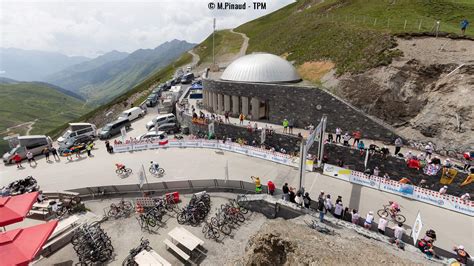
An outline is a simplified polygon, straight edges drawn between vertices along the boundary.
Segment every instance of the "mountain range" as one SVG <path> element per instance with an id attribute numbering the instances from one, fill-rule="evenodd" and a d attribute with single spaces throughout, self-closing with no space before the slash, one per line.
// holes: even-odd
<path id="1" fill-rule="evenodd" d="M 44 81 L 45 77 L 68 67 L 90 60 L 90 58 L 79 56 L 67 56 L 59 53 L 11 48 L 0 48 L 0 77 L 4 77 L 24 81 Z"/>
<path id="2" fill-rule="evenodd" d="M 94 104 L 104 103 L 130 89 L 151 74 L 157 71 L 176 59 L 183 53 L 196 46 L 185 41 L 175 40 L 164 43 L 153 49 L 140 49 L 130 54 L 113 51 L 92 60 L 75 65 L 53 74 L 44 79 L 49 83 L 54 84 L 83 96 L 90 102 Z"/>

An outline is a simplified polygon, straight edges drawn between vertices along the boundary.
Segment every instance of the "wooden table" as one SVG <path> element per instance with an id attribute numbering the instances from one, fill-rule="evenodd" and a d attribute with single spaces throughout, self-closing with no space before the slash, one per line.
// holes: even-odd
<path id="1" fill-rule="evenodd" d="M 204 245 L 204 241 L 201 240 L 185 229 L 181 227 L 175 227 L 175 228 L 168 233 L 168 234 L 171 238 L 179 243 L 188 249 L 188 250 L 193 251 L 200 245 Z"/>
<path id="2" fill-rule="evenodd" d="M 133 258 L 138 265 L 154 265 L 171 266 L 171 264 L 154 251 L 152 249 L 149 253 L 147 250 L 143 250 Z"/>

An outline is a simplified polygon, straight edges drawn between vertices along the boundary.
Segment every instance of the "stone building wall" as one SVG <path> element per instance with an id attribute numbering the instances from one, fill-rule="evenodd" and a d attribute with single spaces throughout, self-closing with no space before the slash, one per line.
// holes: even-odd
<path id="1" fill-rule="evenodd" d="M 274 84 L 241 83 L 211 80 L 208 79 L 203 81 L 204 90 L 222 95 L 227 95 L 252 98 L 256 98 L 262 101 L 268 101 L 269 107 L 269 122 L 280 125 L 283 119 L 291 119 L 295 121 L 295 127 L 303 128 L 310 124 L 317 125 L 324 113 L 328 116 L 327 132 L 335 132 L 336 127 L 341 127 L 343 131 L 347 131 L 351 133 L 356 130 L 360 130 L 365 138 L 387 141 L 393 141 L 396 137 L 395 133 L 385 126 L 380 123 L 373 120 L 360 111 L 355 109 L 332 95 L 322 90 L 315 87 L 304 87 L 292 85 Z"/>

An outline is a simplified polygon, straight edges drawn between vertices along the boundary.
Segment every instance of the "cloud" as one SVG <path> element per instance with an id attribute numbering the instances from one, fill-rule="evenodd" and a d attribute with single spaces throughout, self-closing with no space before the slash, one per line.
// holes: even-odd
<path id="1" fill-rule="evenodd" d="M 88 0 L 79 0 L 75 1 L 59 0 L 46 2 L 38 0 L 0 0 L 2 7 L 0 19 L 1 26 L 2 47 L 11 47 L 32 50 L 55 51 L 70 55 L 95 56 L 106 51 L 115 50 L 131 52 L 141 48 L 153 48 L 166 41 L 174 39 L 181 39 L 197 43 L 206 38 L 212 31 L 212 20 L 216 16 L 218 29 L 231 28 L 271 12 L 293 2 L 293 0 L 266 0 L 267 10 L 233 10 L 221 11 L 208 9 L 208 3 L 214 0 L 142 0 L 138 2 L 130 0 L 123 0 L 119 2 L 111 0 L 92 1 Z"/>

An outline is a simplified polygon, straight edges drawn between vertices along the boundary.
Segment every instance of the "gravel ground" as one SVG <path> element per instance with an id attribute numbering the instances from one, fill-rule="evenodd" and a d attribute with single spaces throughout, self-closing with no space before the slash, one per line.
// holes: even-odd
<path id="1" fill-rule="evenodd" d="M 129 250 L 138 246 L 142 237 L 150 241 L 150 246 L 159 254 L 173 265 L 180 265 L 184 264 L 182 260 L 176 259 L 175 255 L 166 250 L 163 240 L 170 237 L 166 234 L 178 225 L 176 218 L 176 214 L 171 214 L 173 216 L 165 215 L 163 219 L 163 225 L 152 232 L 142 231 L 136 219 L 137 215 L 133 215 L 129 218 L 113 219 L 103 222 L 101 226 L 107 233 L 111 239 L 115 254 L 113 260 L 109 261 L 109 265 L 121 265 L 125 257 L 129 254 Z M 194 261 L 204 265 L 215 265 L 226 260 L 229 254 L 243 253 L 248 239 L 254 232 L 254 228 L 258 228 L 267 220 L 264 216 L 258 213 L 253 213 L 249 212 L 246 216 L 246 221 L 240 226 L 233 229 L 231 235 L 224 238 L 222 233 L 218 242 L 213 240 L 205 239 L 203 233 L 201 232 L 202 226 L 195 227 L 184 225 L 182 226 L 205 242 L 203 246 L 206 251 L 204 255 Z M 75 265 L 79 260 L 73 248 L 72 244 L 68 244 L 57 252 L 49 257 L 38 261 L 36 265 Z M 219 193 L 210 193 L 211 197 L 212 209 L 208 217 L 212 217 L 218 207 L 222 204 L 228 202 L 228 199 L 235 198 L 235 194 Z M 108 199 L 106 200 L 89 201 L 85 204 L 91 211 L 99 216 L 104 213 L 104 208 L 109 207 L 111 203 L 120 201 L 117 199 Z M 182 206 L 188 203 L 191 195 L 181 195 Z"/>

